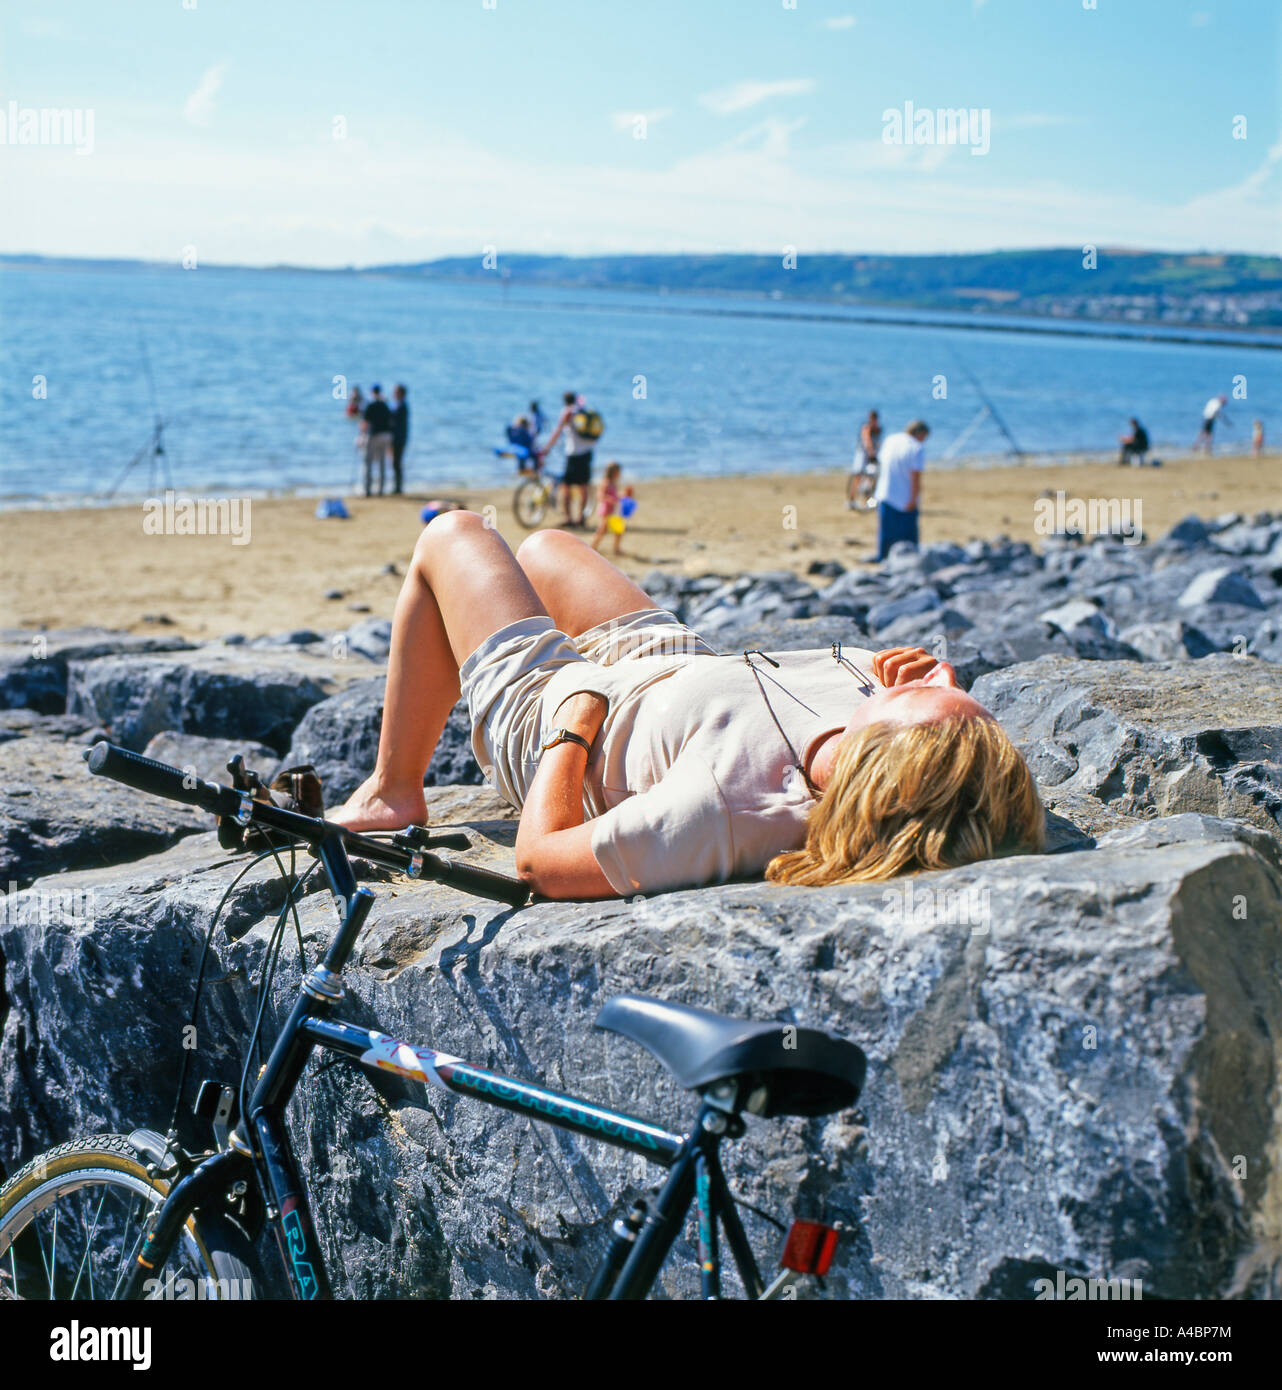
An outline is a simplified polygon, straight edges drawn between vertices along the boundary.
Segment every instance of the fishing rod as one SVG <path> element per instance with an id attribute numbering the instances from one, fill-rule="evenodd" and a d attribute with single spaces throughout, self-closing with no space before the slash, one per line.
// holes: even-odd
<path id="1" fill-rule="evenodd" d="M 1010 445 L 1012 453 L 1021 460 L 1026 455 L 1007 426 L 990 398 L 986 394 L 977 378 L 954 349 L 952 354 L 960 370 L 971 384 L 983 405 L 981 412 L 971 423 L 953 447 L 958 448 L 974 431 L 985 418 L 991 418 Z"/>
<path id="2" fill-rule="evenodd" d="M 148 490 L 154 492 L 158 460 L 163 473 L 166 489 L 172 489 L 172 479 L 168 456 L 164 443 L 164 431 L 166 423 L 160 414 L 156 386 L 141 322 L 136 324 L 144 372 L 147 383 L 153 423 L 151 436 L 120 473 L 105 496 L 109 499 L 113 497 L 130 472 L 146 457 L 149 461 Z"/>

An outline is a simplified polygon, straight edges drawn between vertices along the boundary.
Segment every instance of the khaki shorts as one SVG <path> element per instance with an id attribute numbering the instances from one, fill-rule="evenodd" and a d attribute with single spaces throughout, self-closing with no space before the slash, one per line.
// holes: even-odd
<path id="1" fill-rule="evenodd" d="M 555 628 L 550 617 L 542 615 L 519 620 L 490 635 L 460 666 L 460 682 L 471 722 L 473 752 L 488 782 L 514 806 L 522 806 L 537 767 L 543 735 L 543 693 L 549 679 L 571 663 L 592 663 L 606 668 L 630 659 L 670 657 L 677 662 L 693 654 L 715 654 L 711 648 L 667 610 L 647 609 L 602 623 L 573 638 Z"/>

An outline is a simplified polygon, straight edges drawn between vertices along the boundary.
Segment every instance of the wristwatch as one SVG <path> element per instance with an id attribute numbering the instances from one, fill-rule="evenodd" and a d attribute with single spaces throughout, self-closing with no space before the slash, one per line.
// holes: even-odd
<path id="1" fill-rule="evenodd" d="M 582 748 L 591 757 L 591 743 L 580 735 L 565 728 L 558 728 L 551 731 L 546 741 L 541 745 L 540 752 L 543 753 L 560 744 L 567 742 L 574 743 Z"/>

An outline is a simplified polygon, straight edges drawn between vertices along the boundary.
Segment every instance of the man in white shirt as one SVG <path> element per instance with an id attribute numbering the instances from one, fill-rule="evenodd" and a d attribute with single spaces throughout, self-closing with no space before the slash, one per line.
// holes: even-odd
<path id="1" fill-rule="evenodd" d="M 906 540 L 918 544 L 918 520 L 922 471 L 924 467 L 924 442 L 930 431 L 922 420 L 914 420 L 901 432 L 892 435 L 881 444 L 878 458 L 879 470 L 874 496 L 878 506 L 878 561 L 884 560 L 895 542 Z"/>
<path id="2" fill-rule="evenodd" d="M 1222 420 L 1225 425 L 1230 424 L 1227 415 L 1223 415 L 1223 408 L 1227 401 L 1226 395 L 1219 395 L 1211 398 L 1204 407 L 1200 431 L 1193 446 L 1194 450 L 1204 449 L 1208 454 L 1212 452 L 1213 442 L 1213 430 L 1217 420 Z"/>

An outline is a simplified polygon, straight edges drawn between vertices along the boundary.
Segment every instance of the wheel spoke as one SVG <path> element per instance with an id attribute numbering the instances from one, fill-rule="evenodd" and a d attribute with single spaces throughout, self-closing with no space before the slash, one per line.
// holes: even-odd
<path id="1" fill-rule="evenodd" d="M 122 1260 L 115 1284 L 112 1291 L 112 1300 L 114 1301 L 122 1281 L 136 1258 L 145 1236 L 145 1222 L 140 1224 L 139 1235 L 128 1255 L 124 1256 L 128 1228 L 134 1214 L 134 1206 L 131 1202 L 129 1215 L 126 1221 L 121 1240 Z"/>
<path id="2" fill-rule="evenodd" d="M 105 1184 L 99 1200 L 92 1227 L 86 1240 L 85 1249 L 70 1295 L 71 1300 L 75 1299 L 84 1270 L 89 1267 L 90 1300 L 93 1298 L 93 1282 L 91 1254 L 93 1249 L 93 1240 L 98 1228 L 103 1208 L 110 1190 Z"/>
<path id="3" fill-rule="evenodd" d="M 50 1257 L 45 1263 L 45 1270 L 49 1288 L 49 1295 L 51 1302 L 54 1296 L 55 1288 L 56 1251 L 58 1216 L 58 1208 L 56 1204 L 53 1211 L 52 1226 L 52 1243 Z M 43 1247 L 41 1247 L 42 1261 L 44 1258 Z"/>

